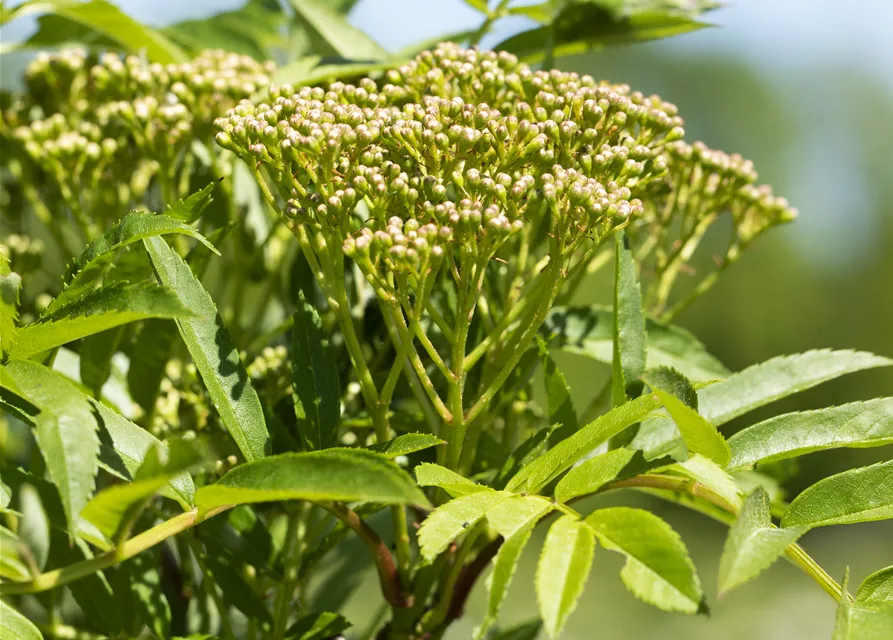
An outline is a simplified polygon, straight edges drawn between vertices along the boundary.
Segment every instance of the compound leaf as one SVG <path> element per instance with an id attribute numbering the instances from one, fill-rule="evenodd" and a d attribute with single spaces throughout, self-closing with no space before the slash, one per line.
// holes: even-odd
<path id="1" fill-rule="evenodd" d="M 43 640 L 43 636 L 36 626 L 14 608 L 4 601 L 0 600 L 0 629 L 2 637 L 12 640 Z"/>
<path id="2" fill-rule="evenodd" d="M 447 548 L 456 538 L 483 518 L 491 508 L 511 497 L 510 493 L 499 491 L 484 491 L 458 497 L 438 507 L 423 521 L 418 533 L 418 538 L 421 554 L 426 560 L 431 561 Z"/>
<path id="3" fill-rule="evenodd" d="M 454 497 L 485 491 L 493 491 L 490 487 L 478 484 L 442 466 L 431 463 L 422 463 L 415 468 L 416 479 L 419 486 L 435 486 L 442 489 Z"/>
<path id="4" fill-rule="evenodd" d="M 629 243 L 628 237 L 621 231 L 614 235 L 614 309 L 613 318 L 612 393 L 613 405 L 618 406 L 641 393 L 642 387 L 641 376 L 645 373 L 646 355 L 646 322 L 635 262 Z"/>
<path id="5" fill-rule="evenodd" d="M 444 444 L 444 441 L 430 434 L 420 433 L 406 433 L 386 442 L 373 445 L 369 447 L 370 450 L 390 458 L 406 455 Z"/>
<path id="6" fill-rule="evenodd" d="M 893 603 L 893 565 L 880 570 L 870 575 L 863 581 L 858 590 L 856 598 L 858 602 L 878 602 Z"/>

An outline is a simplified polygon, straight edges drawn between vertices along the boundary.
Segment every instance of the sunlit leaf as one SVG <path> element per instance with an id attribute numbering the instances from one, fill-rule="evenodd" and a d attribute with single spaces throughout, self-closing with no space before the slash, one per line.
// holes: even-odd
<path id="1" fill-rule="evenodd" d="M 17 329 L 19 294 L 22 282 L 19 275 L 10 271 L 9 261 L 5 254 L 0 253 L 0 355 L 10 351 L 17 335 Z"/>
<path id="2" fill-rule="evenodd" d="M 147 318 L 184 318 L 193 314 L 170 288 L 145 282 L 129 285 L 120 283 L 102 287 L 78 300 L 58 309 L 53 314 L 42 317 L 39 321 L 23 327 L 11 352 L 15 357 L 27 358 L 84 337 L 105 331 L 112 328 Z"/>
<path id="3" fill-rule="evenodd" d="M 647 462 L 642 456 L 642 452 L 629 449 L 620 448 L 597 455 L 572 468 L 558 483 L 555 488 L 554 495 L 559 502 L 566 502 L 574 498 L 594 493 L 604 486 L 615 481 L 633 477 L 667 463 L 667 461 Z"/>
<path id="4" fill-rule="evenodd" d="M 406 455 L 444 444 L 444 441 L 430 434 L 420 433 L 406 433 L 386 442 L 373 445 L 368 448 L 371 450 L 391 458 Z"/>
<path id="5" fill-rule="evenodd" d="M 506 488 L 510 491 L 521 491 L 536 492 L 599 446 L 631 425 L 642 420 L 659 407 L 660 403 L 653 394 L 647 394 L 614 409 L 600 417 L 525 466 L 511 479 Z"/>
<path id="6" fill-rule="evenodd" d="M 489 487 L 478 484 L 442 466 L 431 463 L 422 463 L 415 468 L 416 480 L 419 486 L 435 486 L 442 489 L 454 497 L 485 491 L 492 491 Z"/>
<path id="7" fill-rule="evenodd" d="M 765 463 L 803 455 L 811 452 L 841 447 L 874 447 L 893 443 L 893 398 L 882 398 L 812 411 L 793 413 L 778 416 L 744 429 L 730 438 L 728 442 L 732 452 L 731 468 L 738 469 L 748 468 L 758 463 Z"/>
<path id="8" fill-rule="evenodd" d="M 233 438 L 247 461 L 259 460 L 268 454 L 271 447 L 262 407 L 238 353 L 213 301 L 185 262 L 160 238 L 154 237 L 143 240 L 160 281 L 174 291 L 183 306 L 191 310 L 196 317 L 178 320 L 177 325 L 224 426 Z"/>
<path id="9" fill-rule="evenodd" d="M 520 530 L 534 524 L 551 511 L 554 506 L 550 500 L 542 496 L 526 495 L 513 495 L 507 499 L 497 503 L 486 510 L 486 517 L 488 524 L 502 536 L 507 539 L 513 536 Z"/>
<path id="10" fill-rule="evenodd" d="M 133 19 L 107 0 L 91 0 L 84 2 L 69 0 L 40 0 L 29 7 L 29 13 L 45 13 L 38 20 L 38 30 L 16 48 L 42 48 L 77 42 L 112 47 L 137 54 L 143 52 L 150 61 L 165 64 L 183 62 L 187 59 L 184 52 L 159 32 Z"/>
<path id="11" fill-rule="evenodd" d="M 875 602 L 893 603 L 893 565 L 880 570 L 870 575 L 863 581 L 858 590 L 856 599 L 860 602 L 864 602 L 868 603 Z"/>
<path id="12" fill-rule="evenodd" d="M 322 0 L 290 0 L 291 5 L 294 9 L 300 21 L 304 24 L 331 48 L 333 52 L 347 59 L 360 60 L 375 60 L 387 57 L 387 52 L 366 34 L 349 23 L 345 16 L 339 14 L 327 3 Z"/>
<path id="13" fill-rule="evenodd" d="M 783 516 L 781 523 L 783 527 L 814 527 L 872 521 L 893 518 L 893 460 L 865 467 L 850 470 L 823 479 L 806 489 L 794 499 Z"/>
<path id="14" fill-rule="evenodd" d="M 771 520 L 768 495 L 763 488 L 758 488 L 748 497 L 738 518 L 730 530 L 724 547 L 719 570 L 719 594 L 723 594 L 754 578 L 774 563 L 784 552 L 787 547 L 792 544 L 805 532 L 805 528 L 799 527 L 779 529 L 772 524 Z"/>
<path id="15" fill-rule="evenodd" d="M 541 337 L 537 336 L 538 348 L 540 358 L 543 364 L 543 371 L 545 383 L 549 425 L 559 425 L 549 437 L 554 443 L 561 440 L 577 431 L 578 427 L 577 415 L 572 400 L 571 391 L 565 377 L 549 353 L 547 344 Z"/>
<path id="16" fill-rule="evenodd" d="M 840 597 L 832 640 L 887 640 L 890 636 L 890 631 L 893 627 L 893 603 L 887 602 L 865 602 L 857 600 L 853 603 L 847 595 L 847 591 L 849 576 L 849 569 L 841 585 L 845 597 Z"/>
<path id="17" fill-rule="evenodd" d="M 426 560 L 431 561 L 442 552 L 460 535 L 483 518 L 487 511 L 512 496 L 508 492 L 486 491 L 458 497 L 438 507 L 423 521 L 418 533 L 418 538 L 421 554 Z"/>
<path id="18" fill-rule="evenodd" d="M 664 521 L 647 511 L 625 507 L 599 509 L 586 517 L 585 522 L 595 533 L 600 543 L 606 548 L 623 554 L 628 559 L 621 572 L 621 579 L 630 591 L 645 602 L 667 611 L 677 611 L 692 614 L 702 610 L 703 593 L 688 552 L 679 535 Z"/>
<path id="19" fill-rule="evenodd" d="M 847 350 L 835 351 L 825 349 L 806 352 L 801 354 L 777 357 L 753 366 L 733 375 L 723 382 L 707 386 L 698 392 L 700 413 L 713 425 L 719 426 L 754 409 L 844 375 L 866 369 L 893 365 L 893 360 L 867 353 Z"/>
<path id="20" fill-rule="evenodd" d="M 218 506 L 225 505 L 290 500 L 327 501 L 366 501 L 381 504 L 413 504 L 427 507 L 428 501 L 405 471 L 383 456 L 368 451 L 356 449 L 329 449 L 321 451 L 282 454 L 238 466 L 220 479 L 217 483 L 203 487 L 196 492 L 196 504 L 203 512 Z"/>
<path id="21" fill-rule="evenodd" d="M 286 637 L 290 640 L 324 640 L 337 637 L 353 625 L 342 616 L 332 612 L 322 612 L 305 615 L 298 619 L 286 632 Z"/>
<path id="22" fill-rule="evenodd" d="M 0 635 L 11 640 L 43 640 L 43 636 L 36 626 L 10 605 L 0 599 Z"/>
<path id="23" fill-rule="evenodd" d="M 535 582 L 538 602 L 545 629 L 550 637 L 555 638 L 559 636 L 568 618 L 575 608 L 589 575 L 595 551 L 595 540 L 592 529 L 583 522 L 572 516 L 566 515 L 555 521 L 547 534 L 538 564 Z"/>

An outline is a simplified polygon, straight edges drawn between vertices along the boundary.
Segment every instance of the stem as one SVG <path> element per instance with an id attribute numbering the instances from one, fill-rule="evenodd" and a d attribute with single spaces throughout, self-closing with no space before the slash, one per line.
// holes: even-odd
<path id="1" fill-rule="evenodd" d="M 740 255 L 736 245 L 732 245 L 727 256 L 717 268 L 709 274 L 702 280 L 698 284 L 688 295 L 658 317 L 661 323 L 669 323 L 673 321 L 675 317 L 699 297 L 708 291 L 716 282 L 725 270 L 735 262 Z"/>
<path id="2" fill-rule="evenodd" d="M 224 505 L 209 511 L 200 518 L 196 508 L 164 522 L 130 539 L 117 548 L 89 559 L 58 569 L 40 574 L 28 582 L 0 584 L 0 594 L 7 595 L 42 592 L 69 583 L 125 561 L 150 548 L 168 538 L 178 534 L 230 508 L 234 505 Z"/>
<path id="3" fill-rule="evenodd" d="M 272 636 L 273 640 L 281 640 L 285 635 L 289 619 L 291 601 L 298 583 L 299 575 L 299 567 L 305 530 L 306 505 L 302 502 L 288 517 L 288 521 L 283 558 L 284 579 L 278 587 L 275 609 L 274 627 Z"/>
<path id="4" fill-rule="evenodd" d="M 389 604 L 394 607 L 403 608 L 411 606 L 411 600 L 403 591 L 399 575 L 392 556 L 386 545 L 376 533 L 360 518 L 358 514 L 341 503 L 335 502 L 316 502 L 319 506 L 329 511 L 357 534 L 371 552 L 377 569 L 383 595 Z"/>

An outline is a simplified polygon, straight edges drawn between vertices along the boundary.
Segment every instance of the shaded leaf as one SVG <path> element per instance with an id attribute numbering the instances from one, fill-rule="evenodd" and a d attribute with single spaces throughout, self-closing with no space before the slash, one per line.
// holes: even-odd
<path id="1" fill-rule="evenodd" d="M 18 535 L 5 527 L 0 526 L 0 576 L 5 580 L 23 582 L 32 579 L 32 572 L 22 554 L 27 548 Z"/>
<path id="2" fill-rule="evenodd" d="M 535 640 L 539 638 L 542 627 L 542 622 L 539 618 L 534 620 L 528 621 L 513 626 L 490 635 L 490 640 Z"/>
<path id="3" fill-rule="evenodd" d="M 36 440 L 42 453 L 51 479 L 58 489 L 67 521 L 72 529 L 78 515 L 93 493 L 98 465 L 99 440 L 97 434 L 97 425 L 90 404 L 74 384 L 63 376 L 37 363 L 23 360 L 12 360 L 4 367 L 24 397 L 40 411 L 34 419 Z"/>
<path id="4" fill-rule="evenodd" d="M 803 526 L 808 528 L 838 524 L 845 524 L 886 519 L 893 517 L 893 460 L 865 467 L 850 470 L 823 479 L 806 489 L 793 500 L 783 517 L 781 523 L 783 527 Z"/>
<path id="5" fill-rule="evenodd" d="M 728 445 L 722 435 L 703 417 L 697 413 L 697 396 L 690 384 L 682 375 L 671 369 L 662 368 L 650 372 L 645 376 L 645 380 L 662 402 L 675 423 L 689 451 L 712 460 L 723 468 L 728 465 L 731 455 Z"/>
<path id="6" fill-rule="evenodd" d="M 506 488 L 510 491 L 521 491 L 536 492 L 599 446 L 631 425 L 641 421 L 661 405 L 653 394 L 648 394 L 618 407 L 601 416 L 569 438 L 559 443 L 545 454 L 535 459 L 524 467 L 511 479 Z"/>
<path id="7" fill-rule="evenodd" d="M 260 402 L 237 351 L 212 300 L 185 262 L 160 238 L 146 238 L 144 242 L 160 281 L 174 291 L 183 306 L 191 310 L 197 317 L 177 320 L 177 325 L 223 424 L 248 462 L 263 458 L 270 452 L 270 440 Z"/>
<path id="8" fill-rule="evenodd" d="M 346 81 L 354 78 L 367 76 L 373 73 L 388 70 L 400 64 L 401 58 L 396 57 L 383 60 L 375 60 L 368 62 L 357 62 L 346 60 L 335 63 L 325 62 L 323 57 L 316 55 L 311 55 L 296 60 L 278 68 L 273 77 L 273 83 L 278 84 L 286 83 L 296 86 L 310 86 L 338 81 Z"/>
<path id="9" fill-rule="evenodd" d="M 95 397 L 101 397 L 101 390 L 111 373 L 112 361 L 117 349 L 123 327 L 119 327 L 105 332 L 94 334 L 83 339 L 80 350 L 80 380 Z"/>
<path id="10" fill-rule="evenodd" d="M 390 458 L 406 455 L 444 444 L 444 441 L 430 434 L 420 433 L 406 433 L 386 442 L 372 445 L 369 448 L 370 450 Z"/>
<path id="11" fill-rule="evenodd" d="M 418 540 L 422 557 L 430 562 L 446 549 L 456 538 L 483 518 L 488 510 L 512 496 L 508 492 L 486 491 L 458 497 L 436 508 L 422 523 L 418 533 Z"/>
<path id="12" fill-rule="evenodd" d="M 169 637 L 172 615 L 170 605 L 162 590 L 160 560 L 157 548 L 137 555 L 129 561 L 121 564 L 118 570 L 123 572 L 122 578 L 126 581 L 126 585 L 130 592 L 134 609 L 136 633 L 146 624 L 159 639 Z"/>
<path id="13" fill-rule="evenodd" d="M 327 334 L 324 330 L 317 310 L 308 302 L 303 292 L 299 292 L 293 324 L 291 357 L 292 363 L 293 397 L 298 433 L 305 450 L 317 450 L 336 446 L 338 439 L 338 425 L 341 414 L 340 402 L 341 390 L 336 361 Z"/>
<path id="14" fill-rule="evenodd" d="M 2 637 L 12 640 L 43 640 L 43 636 L 35 625 L 29 621 L 26 617 L 4 601 L 0 600 L 0 629 Z"/>
<path id="15" fill-rule="evenodd" d="M 328 449 L 324 451 L 282 454 L 238 466 L 220 479 L 217 483 L 203 487 L 196 492 L 196 504 L 202 512 L 223 505 L 289 500 L 310 500 L 366 501 L 382 504 L 413 504 L 426 507 L 429 503 L 409 475 L 387 458 L 368 451 L 356 449 Z"/>
<path id="16" fill-rule="evenodd" d="M 701 413 L 712 425 L 719 426 L 754 409 L 844 375 L 866 369 L 893 365 L 893 360 L 867 353 L 847 350 L 835 351 L 826 349 L 806 352 L 801 354 L 777 357 L 755 365 L 733 375 L 723 382 L 707 386 L 698 392 Z"/>
<path id="17" fill-rule="evenodd" d="M 416 480 L 419 486 L 435 486 L 442 489 L 454 497 L 485 491 L 493 491 L 489 487 L 478 484 L 442 466 L 431 463 L 423 463 L 415 467 Z"/>
<path id="18" fill-rule="evenodd" d="M 769 567 L 804 533 L 806 529 L 799 527 L 779 529 L 771 523 L 769 496 L 763 488 L 757 488 L 745 501 L 743 509 L 728 534 L 721 558 L 719 572 L 719 590 L 720 596 L 752 579 Z"/>
<path id="19" fill-rule="evenodd" d="M 204 559 L 216 586 L 220 588 L 224 603 L 240 611 L 250 620 L 256 621 L 263 628 L 268 628 L 273 624 L 272 616 L 263 600 L 247 581 L 239 570 L 241 566 L 240 562 L 233 563 L 227 559 L 208 552 Z M 225 612 L 220 612 L 225 616 Z"/>
<path id="20" fill-rule="evenodd" d="M 156 401 L 175 339 L 178 332 L 176 325 L 161 319 L 150 319 L 143 322 L 129 349 L 130 365 L 127 372 L 127 384 L 130 395 L 148 414 L 154 413 Z"/>
<path id="21" fill-rule="evenodd" d="M 144 53 L 149 61 L 167 64 L 187 61 L 185 53 L 157 31 L 133 19 L 107 0 L 90 0 L 86 2 L 75 2 L 71 0 L 40 0 L 28 12 L 45 12 L 38 20 L 38 30 L 16 48 L 45 48 L 73 42 L 109 46 L 136 54 Z"/>
<path id="22" fill-rule="evenodd" d="M 549 442 L 554 431 L 550 428 L 545 428 L 532 434 L 513 451 L 504 461 L 492 483 L 493 487 L 498 489 L 505 488 L 507 484 L 518 471 L 544 454 L 549 448 Z"/>
<path id="23" fill-rule="evenodd" d="M 732 455 L 730 467 L 736 469 L 748 468 L 758 463 L 765 463 L 800 456 L 811 452 L 841 447 L 868 447 L 879 446 L 893 443 L 893 398 L 882 398 L 812 411 L 792 413 L 775 417 L 739 431 L 728 440 Z"/>
<path id="24" fill-rule="evenodd" d="M 594 305 L 574 307 L 556 307 L 550 312 L 543 330 L 547 335 L 554 334 L 556 338 L 553 344 L 569 352 L 585 356 L 607 364 L 613 363 L 613 311 L 608 307 Z M 675 368 L 691 380 L 702 381 L 724 378 L 729 375 L 728 370 L 717 360 L 707 352 L 703 344 L 687 331 L 679 327 L 662 325 L 649 318 L 646 321 L 647 347 L 646 364 L 648 368 L 666 366 Z"/>
<path id="25" fill-rule="evenodd" d="M 22 328 L 12 353 L 15 357 L 27 358 L 84 337 L 132 322 L 148 318 L 182 318 L 192 315 L 191 311 L 180 301 L 173 291 L 165 287 L 145 282 L 130 285 L 121 283 L 105 286 L 39 320 Z"/>
<path id="26" fill-rule="evenodd" d="M 583 522 L 572 516 L 566 515 L 555 521 L 547 534 L 539 560 L 535 580 L 538 604 L 545 629 L 549 636 L 554 638 L 559 636 L 569 616 L 575 608 L 589 575 L 595 551 L 595 541 L 592 530 Z"/>
<path id="27" fill-rule="evenodd" d="M 621 572 L 621 578 L 627 588 L 640 599 L 666 611 L 677 611 L 692 614 L 701 610 L 704 597 L 696 573 L 685 546 L 678 534 L 663 520 L 644 510 L 625 507 L 599 509 L 586 517 L 585 522 L 595 533 L 599 541 L 605 548 L 621 553 L 628 558 Z"/>
<path id="28" fill-rule="evenodd" d="M 636 263 L 629 245 L 629 238 L 621 231 L 614 235 L 614 292 L 612 376 L 612 397 L 614 406 L 619 406 L 630 398 L 639 396 L 643 387 L 640 377 L 645 373 L 646 355 L 646 321 L 636 267 Z"/>
<path id="29" fill-rule="evenodd" d="M 38 570 L 43 570 L 49 557 L 50 539 L 50 523 L 38 491 L 35 487 L 29 484 L 23 484 L 19 487 L 18 496 L 19 509 L 22 515 L 19 521 L 18 535 L 30 551 L 31 556 Z"/>

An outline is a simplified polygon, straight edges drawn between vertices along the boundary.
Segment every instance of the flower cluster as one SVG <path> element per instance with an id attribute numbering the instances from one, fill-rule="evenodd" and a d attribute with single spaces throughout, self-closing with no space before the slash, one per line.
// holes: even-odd
<path id="1" fill-rule="evenodd" d="M 24 170 L 48 175 L 88 238 L 99 227 L 113 220 L 96 220 L 106 211 L 120 211 L 140 205 L 158 206 L 144 201 L 154 180 L 159 181 L 161 200 L 165 202 L 187 195 L 190 174 L 198 163 L 208 161 L 203 153 L 197 158 L 193 144 L 202 143 L 213 153 L 213 120 L 230 108 L 269 84 L 274 63 L 260 63 L 248 57 L 217 50 L 205 51 L 189 62 L 169 65 L 150 64 L 138 57 L 107 53 L 97 56 L 77 48 L 54 54 L 40 53 L 27 69 L 25 79 L 28 91 L 24 98 L 6 106 L 0 119 L 0 135 L 19 143 L 11 147 Z"/>

